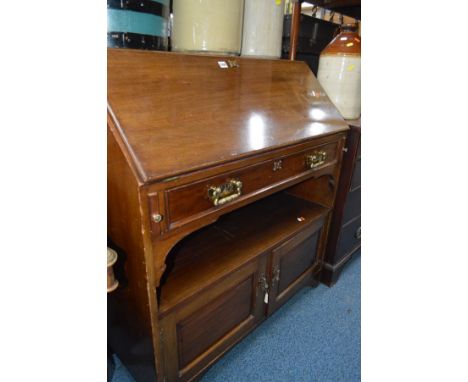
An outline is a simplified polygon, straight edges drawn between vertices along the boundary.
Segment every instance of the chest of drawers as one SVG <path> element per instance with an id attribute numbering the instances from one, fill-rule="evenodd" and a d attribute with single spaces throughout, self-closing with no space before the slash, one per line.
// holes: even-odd
<path id="1" fill-rule="evenodd" d="M 108 233 L 113 246 L 119 253 L 120 264 L 115 264 L 120 286 L 115 293 L 114 320 L 109 330 L 110 345 L 138 381 L 190 381 L 196 379 L 225 352 L 263 321 L 299 289 L 318 282 L 340 173 L 347 126 L 326 96 L 315 78 L 304 63 L 278 60 L 264 60 L 108 49 Z"/>
<path id="2" fill-rule="evenodd" d="M 322 271 L 321 280 L 326 284 L 330 286 L 336 283 L 342 270 L 345 265 L 360 248 L 361 242 L 361 131 L 361 127 L 360 120 L 348 121 L 350 128 L 348 134 L 343 163 L 334 210 L 331 222 L 328 242 Z"/>

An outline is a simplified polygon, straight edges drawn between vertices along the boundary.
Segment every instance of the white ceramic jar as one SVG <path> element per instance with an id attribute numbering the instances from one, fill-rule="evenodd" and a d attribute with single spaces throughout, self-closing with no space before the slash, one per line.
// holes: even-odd
<path id="1" fill-rule="evenodd" d="M 279 58 L 281 55 L 283 24 L 284 12 L 285 5 L 284 0 L 245 0 L 243 32 L 241 55 L 245 56 L 268 57 L 275 57 Z"/>
<path id="2" fill-rule="evenodd" d="M 341 31 L 322 52 L 320 56 L 317 78 L 327 95 L 345 119 L 356 119 L 360 117 L 361 111 L 361 59 L 360 46 L 361 42 L 360 37 L 355 30 L 355 25 L 341 25 Z"/>
<path id="3" fill-rule="evenodd" d="M 190 51 L 235 54 L 240 54 L 241 44 L 244 1 L 245 0 L 173 0 L 173 7 L 172 34 L 171 36 L 172 50 L 177 51 Z"/>

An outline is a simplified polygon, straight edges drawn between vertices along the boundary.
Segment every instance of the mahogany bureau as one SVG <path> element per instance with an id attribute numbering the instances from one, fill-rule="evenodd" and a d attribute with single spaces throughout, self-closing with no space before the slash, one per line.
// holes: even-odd
<path id="1" fill-rule="evenodd" d="M 174 53 L 108 49 L 108 235 L 120 258 L 114 269 L 121 285 L 114 293 L 112 321 L 108 333 L 108 342 L 137 381 L 190 381 L 196 379 L 225 352 L 257 326 L 301 288 L 318 283 L 340 172 L 347 126 L 304 62 L 188 55 Z"/>

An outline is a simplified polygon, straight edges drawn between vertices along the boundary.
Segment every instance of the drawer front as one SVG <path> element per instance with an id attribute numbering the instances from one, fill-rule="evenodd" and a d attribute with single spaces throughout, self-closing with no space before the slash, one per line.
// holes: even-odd
<path id="1" fill-rule="evenodd" d="M 359 160 L 357 160 L 355 164 L 351 184 L 351 188 L 349 189 L 353 190 L 360 186 L 361 184 L 361 161 Z"/>
<path id="2" fill-rule="evenodd" d="M 359 187 L 348 193 L 344 209 L 343 218 L 343 224 L 345 224 L 354 218 L 355 218 L 361 214 L 361 188 Z"/>
<path id="3" fill-rule="evenodd" d="M 257 195 L 283 183 L 317 170 L 334 163 L 338 155 L 338 142 L 334 142 L 291 155 L 270 160 L 239 170 L 230 172 L 190 184 L 167 190 L 166 195 L 168 229 L 184 224 L 220 208 Z"/>
<path id="4" fill-rule="evenodd" d="M 360 216 L 347 224 L 343 226 L 340 236 L 337 248 L 336 257 L 336 263 L 349 253 L 353 251 L 360 245 L 361 241 L 361 220 Z"/>
<path id="5" fill-rule="evenodd" d="M 357 157 L 356 157 L 359 161 L 361 158 L 361 140 L 359 140 L 359 142 L 357 152 Z"/>

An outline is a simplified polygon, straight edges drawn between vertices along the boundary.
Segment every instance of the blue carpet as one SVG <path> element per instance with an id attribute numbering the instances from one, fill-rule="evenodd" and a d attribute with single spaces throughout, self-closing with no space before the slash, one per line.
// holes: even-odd
<path id="1" fill-rule="evenodd" d="M 300 292 L 217 362 L 202 378 L 200 382 L 290 382 L 354 382 L 360 381 L 360 254 L 356 254 L 354 258 L 345 268 L 338 282 L 331 288 L 321 285 L 314 289 L 306 288 Z M 116 367 L 112 382 L 134 382 L 117 358 Z"/>

